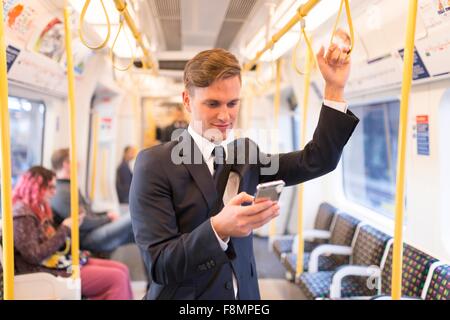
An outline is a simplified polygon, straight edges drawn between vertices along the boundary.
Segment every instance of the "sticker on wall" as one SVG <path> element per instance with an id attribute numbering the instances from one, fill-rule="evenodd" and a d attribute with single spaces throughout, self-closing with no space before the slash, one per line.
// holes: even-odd
<path id="1" fill-rule="evenodd" d="M 429 130 L 429 122 L 428 115 L 420 115 L 416 117 L 417 139 L 417 151 L 418 155 L 430 155 L 430 151 Z"/>
<path id="2" fill-rule="evenodd" d="M 8 45 L 6 49 L 7 63 L 7 73 L 10 70 L 17 58 L 20 52 L 20 49 L 17 48 L 10 45 Z"/>
<path id="3" fill-rule="evenodd" d="M 427 78 L 431 77 L 421 57 L 417 51 L 415 47 L 414 49 L 414 53 L 413 72 L 413 80 L 417 80 Z M 402 59 L 404 58 L 404 49 L 402 49 L 398 51 Z"/>

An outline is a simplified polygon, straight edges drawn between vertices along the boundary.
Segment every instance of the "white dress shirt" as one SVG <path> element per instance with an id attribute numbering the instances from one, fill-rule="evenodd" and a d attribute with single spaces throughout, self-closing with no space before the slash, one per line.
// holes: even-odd
<path id="1" fill-rule="evenodd" d="M 219 145 L 210 141 L 202 136 L 193 129 L 191 125 L 188 126 L 188 132 L 191 136 L 202 154 L 204 160 L 212 176 L 214 173 L 214 156 L 212 155 L 213 149 Z M 231 198 L 237 195 L 239 184 L 239 176 L 233 172 L 231 172 L 223 197 L 224 206 L 228 203 Z M 348 107 L 346 103 L 327 100 L 324 100 L 324 105 L 342 112 L 346 113 Z M 231 129 L 227 138 L 219 144 L 225 149 L 225 159 L 227 159 L 228 154 L 227 145 L 234 140 L 234 134 Z M 223 251 L 227 251 L 228 247 L 229 237 L 224 241 L 220 238 L 211 223 L 212 228 L 219 243 Z M 236 298 L 238 289 L 236 276 L 235 276 L 234 271 L 232 275 L 234 294 Z"/>

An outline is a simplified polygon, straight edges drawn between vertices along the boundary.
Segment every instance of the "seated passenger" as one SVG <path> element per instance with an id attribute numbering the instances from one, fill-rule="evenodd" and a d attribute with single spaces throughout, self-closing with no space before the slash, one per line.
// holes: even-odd
<path id="1" fill-rule="evenodd" d="M 69 269 L 71 265 L 70 256 L 66 254 L 56 254 L 64 248 L 69 249 L 70 245 L 69 237 L 71 225 L 71 218 L 64 219 L 58 228 L 53 223 L 52 212 L 49 201 L 55 194 L 56 183 L 55 174 L 44 167 L 36 166 L 29 169 L 20 179 L 13 192 L 13 205 L 15 268 L 16 274 L 22 274 L 40 272 L 47 272 L 57 276 L 70 277 Z M 81 292 L 83 296 L 89 299 L 118 300 L 132 299 L 132 294 L 128 269 L 124 264 L 114 261 L 91 258 L 80 259 Z M 81 226 L 83 217 L 81 215 L 80 220 Z"/>
<path id="2" fill-rule="evenodd" d="M 132 170 L 133 160 L 135 159 L 137 150 L 134 146 L 127 146 L 124 150 L 123 158 L 121 163 L 117 169 L 116 174 L 116 189 L 119 201 L 119 203 L 124 204 L 129 204 L 129 192 L 132 179 Z"/>
<path id="3" fill-rule="evenodd" d="M 121 216 L 114 212 L 94 212 L 89 204 L 79 191 L 79 204 L 80 210 L 86 213 L 83 224 L 80 228 L 80 248 L 84 250 L 89 250 L 96 253 L 110 253 L 122 245 L 135 242 L 131 224 L 131 219 L 129 215 Z M 56 194 L 51 201 L 51 205 L 54 215 L 54 221 L 58 224 L 70 216 L 71 205 L 70 200 L 70 164 L 69 149 L 61 149 L 54 152 L 51 159 L 53 169 L 56 173 L 57 180 L 56 187 Z"/>

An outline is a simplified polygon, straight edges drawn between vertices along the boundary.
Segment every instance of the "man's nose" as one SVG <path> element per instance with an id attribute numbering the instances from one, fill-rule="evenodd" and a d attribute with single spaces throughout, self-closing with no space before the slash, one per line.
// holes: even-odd
<path id="1" fill-rule="evenodd" d="M 221 106 L 218 114 L 218 120 L 225 122 L 228 122 L 230 119 L 229 111 L 227 106 L 226 105 L 222 105 L 224 106 Z"/>

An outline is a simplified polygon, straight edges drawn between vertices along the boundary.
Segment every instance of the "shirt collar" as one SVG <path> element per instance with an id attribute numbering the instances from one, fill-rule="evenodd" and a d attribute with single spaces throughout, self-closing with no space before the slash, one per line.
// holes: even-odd
<path id="1" fill-rule="evenodd" d="M 188 133 L 190 134 L 197 146 L 200 150 L 205 161 L 208 161 L 212 155 L 212 151 L 213 151 L 215 147 L 219 145 L 223 147 L 225 151 L 225 159 L 227 159 L 228 154 L 227 145 L 234 140 L 234 134 L 233 130 L 228 131 L 227 139 L 223 141 L 219 144 L 214 143 L 205 138 L 194 130 L 190 124 L 188 127 Z"/>

